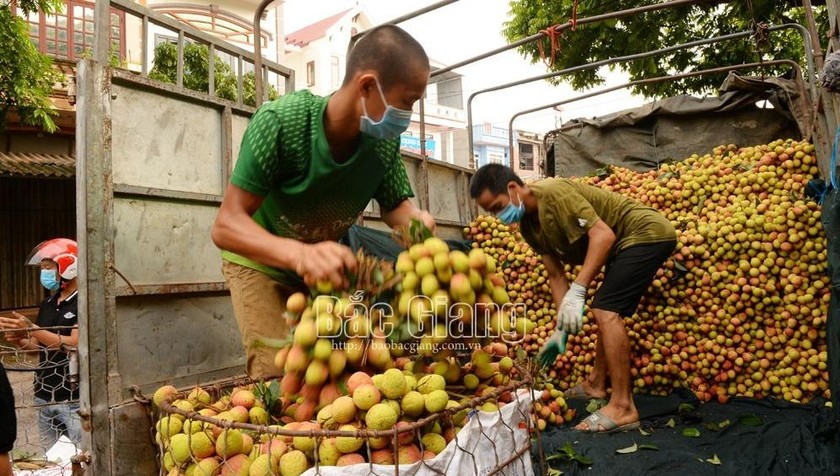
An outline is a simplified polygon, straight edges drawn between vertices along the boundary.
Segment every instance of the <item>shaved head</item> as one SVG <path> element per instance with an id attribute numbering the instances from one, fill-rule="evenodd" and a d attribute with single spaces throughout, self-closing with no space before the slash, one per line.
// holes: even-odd
<path id="1" fill-rule="evenodd" d="M 429 71 L 430 67 L 428 57 L 423 48 L 415 39 L 402 29 L 394 25 L 385 24 L 374 28 L 364 33 L 361 37 L 349 51 L 347 62 L 347 69 L 344 80 L 346 86 L 360 71 L 372 70 L 377 71 L 382 88 L 387 90 L 395 84 L 403 83 L 409 83 L 419 71 Z"/>

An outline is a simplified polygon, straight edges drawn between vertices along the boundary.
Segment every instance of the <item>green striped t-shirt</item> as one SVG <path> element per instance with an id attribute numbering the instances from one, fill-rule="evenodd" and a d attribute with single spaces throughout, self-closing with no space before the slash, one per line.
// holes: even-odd
<path id="1" fill-rule="evenodd" d="M 338 164 L 333 158 L 324 130 L 324 116 L 328 99 L 304 90 L 287 94 L 261 107 L 250 120 L 242 141 L 240 152 L 231 179 L 233 185 L 266 198 L 252 217 L 256 222 L 272 234 L 309 243 L 338 239 L 345 233 L 363 211 L 371 199 L 375 199 L 383 210 L 391 210 L 413 194 L 399 150 L 399 139 L 380 140 L 361 134 L 358 149 L 347 161 Z M 224 250 L 223 259 L 258 270 L 284 283 L 297 285 L 301 280 L 293 271 L 276 269 Z"/>

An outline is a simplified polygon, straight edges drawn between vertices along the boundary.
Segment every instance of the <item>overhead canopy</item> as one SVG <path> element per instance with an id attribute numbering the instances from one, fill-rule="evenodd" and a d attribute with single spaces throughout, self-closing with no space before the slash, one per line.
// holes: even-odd
<path id="1" fill-rule="evenodd" d="M 720 89 L 719 97 L 700 97 L 682 95 L 655 101 L 639 107 L 596 118 L 572 120 L 554 133 L 554 151 L 555 173 L 559 176 L 583 176 L 607 165 L 616 165 L 642 171 L 657 167 L 663 161 L 684 159 L 692 154 L 710 151 L 713 147 L 724 144 L 748 146 L 769 142 L 779 138 L 800 138 L 809 134 L 811 127 L 806 95 L 794 79 L 747 77 L 731 73 Z M 760 107 L 756 104 L 765 100 L 773 107 Z"/>

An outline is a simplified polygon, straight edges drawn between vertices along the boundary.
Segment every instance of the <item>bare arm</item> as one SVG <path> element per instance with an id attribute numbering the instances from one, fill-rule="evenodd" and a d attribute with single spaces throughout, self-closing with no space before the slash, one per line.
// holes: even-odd
<path id="1" fill-rule="evenodd" d="M 78 345 L 78 328 L 74 328 L 69 336 L 60 334 L 36 327 L 29 334 L 40 343 L 42 347 L 49 349 L 59 349 L 64 346 L 77 347 Z"/>
<path id="2" fill-rule="evenodd" d="M 410 200 L 406 199 L 401 202 L 397 207 L 387 212 L 383 211 L 382 214 L 383 221 L 390 227 L 395 229 L 399 227 L 410 225 L 412 217 L 422 221 L 427 228 L 434 232 L 436 227 L 434 219 L 428 211 L 418 209 Z"/>
<path id="3" fill-rule="evenodd" d="M 253 220 L 252 216 L 263 202 L 264 198 L 258 195 L 246 191 L 234 185 L 228 184 L 223 200 L 211 232 L 212 239 L 219 248 L 238 254 L 272 267 L 286 269 L 296 269 L 304 244 L 296 240 L 275 236 L 263 228 Z"/>
<path id="4" fill-rule="evenodd" d="M 587 288 L 604 265 L 616 241 L 616 237 L 613 231 L 602 220 L 598 220 L 587 232 L 589 240 L 586 257 L 580 271 L 577 276 L 575 282 Z"/>
<path id="5" fill-rule="evenodd" d="M 559 310 L 564 297 L 569 288 L 569 284 L 565 274 L 563 263 L 553 256 L 545 253 L 542 257 L 548 274 L 548 278 L 556 308 Z"/>
<path id="6" fill-rule="evenodd" d="M 233 252 L 271 267 L 292 270 L 302 276 L 309 286 L 320 280 L 329 280 L 337 287 L 342 287 L 347 281 L 344 270 L 355 271 L 355 258 L 348 248 L 333 242 L 325 242 L 309 245 L 293 239 L 280 237 L 272 234 L 263 228 L 253 220 L 252 216 L 263 202 L 263 197 L 246 191 L 232 184 L 228 184 L 218 215 L 211 230 L 211 236 L 214 242 L 219 248 Z"/>
<path id="7" fill-rule="evenodd" d="M 16 312 L 12 312 L 12 317 L 0 317 L 0 328 L 5 330 L 6 339 L 14 343 L 22 350 L 37 350 L 41 347 L 49 349 L 59 349 L 63 346 L 69 346 L 74 347 L 78 346 L 78 328 L 73 328 L 70 335 L 64 335 L 41 328 L 35 324 L 31 323 L 25 316 Z M 28 332 L 29 337 L 23 337 L 25 332 Z"/>

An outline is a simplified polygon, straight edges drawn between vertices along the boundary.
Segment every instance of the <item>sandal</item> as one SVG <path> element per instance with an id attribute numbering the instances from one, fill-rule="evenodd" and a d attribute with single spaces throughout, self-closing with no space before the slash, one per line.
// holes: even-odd
<path id="1" fill-rule="evenodd" d="M 610 418 L 598 410 L 581 421 L 586 424 L 588 428 L 586 429 L 580 429 L 576 430 L 586 433 L 601 433 L 608 434 L 627 431 L 636 429 L 640 427 L 640 422 L 638 421 L 622 425 L 618 425 Z"/>
<path id="2" fill-rule="evenodd" d="M 563 394 L 564 400 L 576 399 L 591 400 L 598 399 L 598 397 L 592 396 L 586 393 L 582 386 L 582 384 L 578 384 L 567 390 Z"/>

